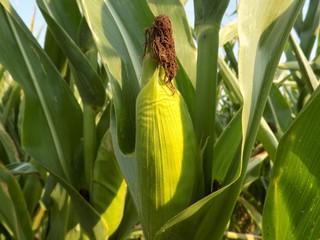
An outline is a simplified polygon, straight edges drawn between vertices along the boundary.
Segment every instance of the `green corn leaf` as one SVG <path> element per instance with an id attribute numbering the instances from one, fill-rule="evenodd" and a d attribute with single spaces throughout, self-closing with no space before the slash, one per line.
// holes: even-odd
<path id="1" fill-rule="evenodd" d="M 270 182 L 267 193 L 263 216 L 263 239 L 318 239 L 320 235 L 320 231 L 319 227 L 320 221 L 320 210 L 319 206 L 320 200 L 320 169 L 319 164 L 320 158 L 319 156 L 320 142 L 318 141 L 320 134 L 319 124 L 320 120 L 319 110 L 320 106 L 320 92 L 318 88 L 312 96 L 308 103 L 298 116 L 290 128 L 280 141 Z"/>
<path id="2" fill-rule="evenodd" d="M 291 34 L 289 39 L 296 57 L 299 64 L 303 79 L 306 81 L 306 84 L 309 88 L 309 90 L 311 93 L 318 87 L 319 83 L 310 65 L 309 64 L 307 59 L 299 45 L 292 34 Z"/>
<path id="3" fill-rule="evenodd" d="M 6 168 L 12 173 L 10 174 L 16 175 L 33 174 L 39 174 L 38 170 L 37 169 L 32 163 L 24 162 L 16 162 L 8 165 L 6 165 Z"/>
<path id="4" fill-rule="evenodd" d="M 259 228 L 262 230 L 262 216 L 260 212 L 248 201 L 242 197 L 239 197 L 239 203 L 240 203 L 246 208 L 248 212 L 254 220 Z"/>
<path id="5" fill-rule="evenodd" d="M 239 180 L 229 189 L 235 191 L 239 191 L 241 187 L 241 183 L 246 175 L 246 170 L 251 151 L 257 132 L 258 128 L 271 86 L 276 68 L 286 41 L 288 37 L 293 24 L 302 7 L 303 2 L 299 1 L 282 1 L 280 6 L 278 1 L 267 2 L 247 0 L 242 2 L 239 9 L 239 39 L 240 43 L 239 58 L 239 78 L 241 90 L 244 102 L 242 120 L 242 133 L 243 139 L 241 159 L 243 162 L 243 168 Z M 251 20 L 256 18 L 256 22 Z"/>
<path id="6" fill-rule="evenodd" d="M 81 19 L 81 14 L 79 10 L 77 5 L 77 1 L 71 0 L 73 1 L 65 0 L 54 1 L 46 0 L 37 0 L 37 3 L 41 11 L 46 10 L 47 12 L 54 20 L 58 22 L 60 27 L 65 31 L 74 42 L 77 42 L 78 36 L 78 29 Z"/>
<path id="7" fill-rule="evenodd" d="M 100 213 L 102 218 L 108 223 L 109 229 L 108 236 L 112 235 L 116 230 L 120 224 L 123 216 L 127 188 L 117 162 L 113 153 L 111 137 L 110 131 L 107 131 L 101 142 L 100 149 L 99 147 L 97 158 L 95 162 L 93 173 L 93 178 L 91 186 L 90 197 L 93 207 Z"/>
<path id="8" fill-rule="evenodd" d="M 76 1 L 56 1 L 48 3 L 45 1 L 38 0 L 38 4 L 52 34 L 68 58 L 70 64 L 69 65 L 83 103 L 83 134 L 85 181 L 86 181 L 85 188 L 89 188 L 90 183 L 92 176 L 92 168 L 96 153 L 96 136 L 95 123 L 96 111 L 103 107 L 106 98 L 105 89 L 99 76 L 96 71 L 98 66 L 97 61 L 97 54 L 95 50 L 83 48 L 85 44 L 83 38 L 85 38 L 89 41 L 91 40 L 90 36 L 83 36 L 83 30 L 88 28 L 85 21 L 80 22 L 81 18 Z M 77 45 L 78 39 L 72 39 L 73 32 L 69 33 L 65 31 L 71 29 L 72 26 L 75 29 L 80 29 L 81 35 L 81 44 L 82 51 Z M 68 11 L 70 25 L 63 22 L 67 20 L 65 16 L 61 16 L 61 12 Z M 72 20 L 76 20 L 74 24 Z M 65 29 L 62 28 L 63 25 Z"/>
<path id="9" fill-rule="evenodd" d="M 221 135 L 217 140 L 214 147 L 214 151 L 215 153 L 212 165 L 212 179 L 217 180 L 224 185 L 232 179 L 229 178 L 234 178 L 238 175 L 231 174 L 228 170 L 232 164 L 233 169 L 236 169 L 240 166 L 233 165 L 233 158 L 239 150 L 241 142 L 241 118 L 242 110 L 239 110 L 237 113 L 226 127 L 226 128 Z"/>
<path id="10" fill-rule="evenodd" d="M 135 132 L 135 107 L 134 103 L 139 91 L 139 81 L 141 73 L 141 68 L 143 52 L 144 34 L 143 30 L 151 24 L 152 20 L 152 15 L 145 1 L 130 1 L 126 2 L 120 1 L 107 1 L 99 0 L 94 2 L 90 0 L 81 0 L 81 5 L 86 19 L 93 35 L 93 37 L 108 75 L 112 89 L 117 123 L 117 134 L 119 146 L 122 152 L 126 153 L 130 153 L 134 151 Z"/>
<path id="11" fill-rule="evenodd" d="M 46 237 L 48 240 L 61 239 L 65 239 L 68 232 L 72 229 L 72 224 L 73 226 L 76 224 L 73 220 L 72 207 L 70 204 L 70 198 L 65 190 L 60 184 L 56 184 L 53 190 L 50 195 L 50 199 L 52 204 L 48 210 L 50 210 L 50 222 L 51 220 L 50 228 Z"/>
<path id="12" fill-rule="evenodd" d="M 275 71 L 281 55 L 282 50 L 287 39 L 292 26 L 302 6 L 303 2 L 299 1 L 282 1 L 280 5 L 278 1 L 268 2 L 247 0 L 240 5 L 239 12 L 239 39 L 240 43 L 239 58 L 239 78 L 242 95 L 244 100 L 242 120 L 243 136 L 242 156 L 244 168 L 240 179 L 244 177 L 250 153 L 257 133 L 258 127 L 266 102 L 271 86 Z M 251 20 L 256 18 L 256 22 Z"/>
<path id="13" fill-rule="evenodd" d="M 91 239 L 97 239 L 102 240 L 109 236 L 108 231 L 109 233 L 109 228 L 107 223 L 93 207 L 82 197 L 76 189 L 63 179 L 57 176 L 53 177 L 58 180 L 58 181 L 67 191 L 71 198 L 71 205 L 74 207 L 76 215 L 81 227 L 90 238 Z"/>
<path id="14" fill-rule="evenodd" d="M 18 168 L 14 168 L 14 171 L 17 170 L 19 174 L 27 174 L 29 175 L 25 176 L 25 181 L 23 185 L 23 192 L 24 196 L 30 216 L 34 216 L 38 205 L 42 195 L 43 191 L 45 177 L 47 173 L 40 165 L 39 163 L 33 160 L 29 163 L 25 163 L 21 164 Z M 33 224 L 37 221 L 33 220 L 32 223 Z M 32 174 L 28 174 L 29 172 L 33 173 Z"/>
<path id="15" fill-rule="evenodd" d="M 117 132 L 117 122 L 116 120 L 114 108 L 111 111 L 110 124 L 110 128 L 112 137 L 112 141 L 115 155 L 118 162 L 120 168 L 125 178 L 135 203 L 136 204 L 138 203 L 138 199 L 139 195 L 138 194 L 137 173 L 137 169 L 134 155 L 133 154 L 129 155 L 125 155 L 120 149 Z"/>
<path id="16" fill-rule="evenodd" d="M 98 108 L 103 106 L 105 102 L 105 94 L 104 87 L 100 78 L 96 71 L 76 44 L 76 40 L 71 38 L 72 33 L 67 33 L 65 28 L 64 30 L 62 21 L 73 22 L 65 18 L 59 19 L 59 13 L 65 11 L 69 12 L 68 16 L 72 16 L 77 15 L 77 4 L 70 5 L 70 1 L 66 2 L 63 7 L 58 5 L 62 4 L 58 1 L 48 4 L 42 0 L 38 0 L 37 2 L 52 34 L 68 58 L 70 62 L 78 89 L 84 103 L 90 105 L 94 108 Z M 76 26 L 72 26 L 76 29 L 78 29 L 80 23 Z M 54 3 L 59 3 L 55 5 Z"/>
<path id="17" fill-rule="evenodd" d="M 131 232 L 135 225 L 139 223 L 139 217 L 136 208 L 135 204 L 131 195 L 129 192 L 126 196 L 126 200 L 124 212 L 122 220 L 120 225 L 117 230 L 110 238 L 110 240 L 117 240 L 121 239 L 122 240 L 126 239 L 127 235 Z"/>
<path id="18" fill-rule="evenodd" d="M 23 88 L 25 95 L 25 107 L 22 130 L 22 143 L 26 151 L 45 167 L 50 172 L 55 175 L 67 190 L 71 197 L 79 218 L 82 228 L 93 238 L 102 239 L 107 231 L 107 226 L 105 222 L 100 219 L 99 215 L 83 198 L 75 189 L 80 189 L 82 186 L 82 167 L 79 156 L 81 149 L 82 125 L 82 116 L 80 108 L 70 90 L 29 31 L 22 22 L 15 12 L 5 0 L 1 0 L 0 19 L 2 26 L 0 29 L 0 37 L 3 41 L 0 45 L 0 61 L 13 77 Z M 19 68 L 15 67 L 19 64 Z"/>
<path id="19" fill-rule="evenodd" d="M 97 229 L 101 232 L 96 232 L 94 236 L 90 231 L 88 234 L 82 230 L 77 218 L 78 211 L 77 206 L 66 190 L 65 186 L 58 183 L 54 185 L 53 189 L 50 192 L 50 200 L 51 204 L 46 210 L 50 211 L 50 227 L 46 236 L 46 239 L 50 240 L 61 239 L 106 239 L 107 236 L 105 231 L 102 229 Z M 91 231 L 95 229 L 97 226 L 92 225 Z M 82 211 L 86 212 L 85 207 Z M 89 213 L 88 217 L 91 215 Z"/>
<path id="20" fill-rule="evenodd" d="M 20 84 L 24 91 L 25 95 L 25 108 L 23 122 L 23 129 L 33 129 L 33 131 L 22 131 L 22 138 L 23 145 L 30 154 L 45 167 L 56 174 L 73 182 L 77 185 L 81 182 L 74 172 L 77 168 L 72 167 L 77 147 L 81 146 L 81 112 L 79 107 L 70 90 L 35 40 L 11 7 L 5 1 L 1 1 L 1 16 L 2 27 L 0 31 L 2 42 L 0 46 L 0 60 L 16 81 Z M 42 136 L 41 141 L 38 136 Z M 17 64 L 21 67 L 16 68 Z"/>
<path id="21" fill-rule="evenodd" d="M 221 239 L 237 199 L 242 186 L 242 181 L 246 174 L 246 170 L 252 145 L 256 135 L 263 110 L 271 85 L 274 72 L 280 58 L 281 51 L 288 36 L 291 28 L 302 6 L 302 2 L 298 1 L 284 1 L 280 7 L 278 1 L 267 2 L 261 1 L 243 1 L 240 6 L 239 13 L 239 31 L 240 41 L 239 76 L 242 93 L 244 97 L 244 108 L 242 112 L 242 128 L 244 155 L 242 156 L 240 149 L 234 154 L 234 162 L 237 163 L 242 172 L 239 179 L 234 182 L 230 180 L 227 185 L 196 203 L 172 219 L 159 231 L 158 235 L 159 239 L 166 239 L 170 238 L 179 239 Z M 234 176 L 233 180 L 239 176 L 235 169 L 232 169 Z M 190 227 L 197 224 L 197 231 Z M 258 23 L 251 19 L 259 19 Z M 243 165 L 241 159 L 245 160 Z"/>
<path id="22" fill-rule="evenodd" d="M 263 162 L 267 159 L 268 155 L 265 151 L 264 152 L 257 154 L 251 158 L 248 164 L 247 171 L 246 169 L 246 174 L 245 178 L 243 182 L 243 188 L 246 188 L 250 186 L 250 184 L 257 180 L 261 175 L 261 170 Z"/>
<path id="23" fill-rule="evenodd" d="M 278 143 L 278 142 L 275 136 L 270 128 L 266 122 L 262 117 L 260 124 L 259 130 L 257 135 L 257 139 L 261 142 L 268 153 L 271 159 L 274 159 L 276 150 Z M 224 77 L 225 83 L 231 90 L 238 102 L 242 104 L 243 102 L 242 96 L 241 94 L 238 80 L 234 74 L 228 67 L 224 60 L 219 57 L 218 60 L 220 70 L 220 74 Z"/>
<path id="24" fill-rule="evenodd" d="M 8 90 L 10 89 L 10 97 L 8 101 L 6 103 L 3 112 L 1 116 L 1 121 L 3 125 L 5 127 L 10 116 L 11 111 L 18 105 L 19 105 L 21 96 L 21 89 L 19 85 L 15 83 L 12 84 L 10 84 L 10 86 Z M 2 81 L 1 81 L 5 88 L 6 83 L 7 84 L 9 83 L 4 80 Z M 2 91 L 4 93 L 6 92 L 3 88 Z"/>
<path id="25" fill-rule="evenodd" d="M 62 76 L 65 77 L 67 74 L 67 59 L 65 55 L 54 38 L 49 30 L 46 31 L 44 46 L 44 49 L 46 53 L 50 58 L 53 63 L 56 67 Z"/>
<path id="26" fill-rule="evenodd" d="M 23 195 L 23 194 L 18 183 L 12 175 L 0 164 L 0 203 L 0 222 L 4 222 L 7 227 L 9 231 L 13 233 L 13 237 L 16 239 L 26 240 L 33 239 L 33 234 L 31 226 L 31 221 Z"/>
<path id="27" fill-rule="evenodd" d="M 319 34 L 320 14 L 320 2 L 317 0 L 310 0 L 309 3 L 304 19 L 302 21 L 302 16 L 300 17 L 295 25 L 295 29 L 297 33 L 301 40 L 300 44 L 303 52 L 307 59 L 309 59 L 313 48 L 316 41 L 317 35 Z M 319 42 L 319 37 L 318 40 Z"/>
<path id="28" fill-rule="evenodd" d="M 242 182 L 246 171 L 250 154 L 257 132 L 258 128 L 271 86 L 277 65 L 279 61 L 285 43 L 289 35 L 291 29 L 303 5 L 302 1 L 274 1 L 257 1 L 249 0 L 242 2 L 239 8 L 239 40 L 240 44 L 239 55 L 239 78 L 240 86 L 244 102 L 242 120 L 242 131 L 243 141 L 241 158 L 243 162 L 243 166 L 242 173 L 238 182 Z M 236 182 L 234 192 L 241 185 Z"/>
<path id="29" fill-rule="evenodd" d="M 17 149 L 12 139 L 5 129 L 1 123 L 0 125 L 0 141 L 4 148 L 7 156 L 10 163 L 18 163 L 19 161 L 19 157 Z"/>
<path id="30" fill-rule="evenodd" d="M 279 139 L 289 127 L 290 126 L 292 122 L 292 118 L 290 108 L 287 102 L 281 93 L 281 92 L 278 87 L 277 87 L 273 84 L 272 84 L 265 111 L 264 115 L 267 122 L 272 126 L 273 126 L 275 134 L 278 138 Z"/>
<path id="31" fill-rule="evenodd" d="M 247 140 L 247 135 L 251 140 L 244 143 L 251 143 L 255 137 L 256 122 L 260 120 L 272 82 L 276 67 L 279 61 L 283 47 L 293 24 L 302 6 L 303 2 L 299 1 L 282 1 L 280 6 L 278 1 L 267 2 L 247 0 L 240 5 L 239 14 L 239 36 L 241 43 L 239 53 L 239 78 L 241 90 L 244 99 L 243 118 L 243 138 Z M 251 19 L 257 19 L 254 23 Z M 267 57 L 270 56 L 270 61 Z"/>

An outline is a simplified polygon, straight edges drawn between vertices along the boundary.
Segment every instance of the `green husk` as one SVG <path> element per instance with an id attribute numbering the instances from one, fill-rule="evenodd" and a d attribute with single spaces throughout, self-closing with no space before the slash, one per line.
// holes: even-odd
<path id="1" fill-rule="evenodd" d="M 144 87 L 138 96 L 136 106 L 136 155 L 138 174 L 139 196 L 139 211 L 146 239 L 153 239 L 157 231 L 171 218 L 191 204 L 196 198 L 195 193 L 201 188 L 197 181 L 198 177 L 200 162 L 200 155 L 192 122 L 186 105 L 178 90 L 173 89 L 173 85 L 169 84 L 166 80 L 165 72 L 163 66 L 158 66 L 155 71 L 152 77 Z"/>

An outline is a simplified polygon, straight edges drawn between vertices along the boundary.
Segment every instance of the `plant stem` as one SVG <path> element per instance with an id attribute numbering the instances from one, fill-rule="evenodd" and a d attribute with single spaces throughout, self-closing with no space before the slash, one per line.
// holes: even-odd
<path id="1" fill-rule="evenodd" d="M 251 240 L 259 240 L 263 238 L 260 236 L 255 235 L 251 234 L 249 234 L 237 233 L 228 231 L 226 232 L 225 232 L 224 236 L 229 239 L 241 239 L 246 240 L 244 239 Z"/>
<path id="2" fill-rule="evenodd" d="M 46 210 L 41 204 L 40 205 L 37 209 L 32 221 L 32 228 L 33 230 L 37 230 L 38 229 L 45 214 Z"/>
<path id="3" fill-rule="evenodd" d="M 195 117 L 195 127 L 198 139 L 201 145 L 207 142 L 207 146 L 203 158 L 203 164 L 205 184 L 205 191 L 209 193 L 211 186 L 211 175 L 214 140 L 214 129 L 216 105 L 217 91 L 216 87 L 217 85 L 217 63 L 219 40 L 219 27 L 212 26 L 203 26 L 203 28 L 199 30 L 199 34 L 197 35 L 198 51 L 196 92 Z"/>

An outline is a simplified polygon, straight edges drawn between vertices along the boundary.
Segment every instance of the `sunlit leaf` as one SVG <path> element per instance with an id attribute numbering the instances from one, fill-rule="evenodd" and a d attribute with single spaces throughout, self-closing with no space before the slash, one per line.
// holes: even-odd
<path id="1" fill-rule="evenodd" d="M 319 83 L 310 65 L 309 64 L 307 59 L 302 50 L 295 39 L 293 35 L 291 33 L 290 37 L 290 41 L 292 45 L 293 49 L 294 52 L 300 67 L 300 70 L 304 79 L 304 80 L 309 88 L 310 92 L 312 92 L 318 87 Z"/>
<path id="2" fill-rule="evenodd" d="M 84 103 L 91 105 L 93 108 L 97 108 L 102 107 L 105 101 L 105 94 L 104 87 L 100 78 L 93 67 L 89 62 L 76 44 L 77 39 L 71 39 L 72 33 L 65 32 L 67 31 L 61 27 L 66 23 L 64 22 L 72 22 L 71 19 L 74 19 L 75 14 L 69 14 L 70 17 L 65 20 L 66 16 L 64 16 L 63 21 L 59 19 L 60 13 L 64 11 L 72 11 L 77 13 L 77 5 L 70 6 L 70 1 L 65 5 L 60 7 L 59 4 L 54 5 L 53 3 L 47 4 L 46 1 L 38 0 L 38 4 L 45 18 L 49 28 L 53 36 L 56 40 L 65 54 L 68 58 L 72 67 L 78 89 Z M 69 27 L 74 30 L 78 28 L 79 22 L 77 26 Z M 55 3 L 59 3 L 59 1 L 55 1 Z M 79 16 L 78 23 L 80 19 L 80 16 L 78 13 Z"/>
<path id="3" fill-rule="evenodd" d="M 82 130 L 82 116 L 80 108 L 69 88 L 31 34 L 12 8 L 6 0 L 1 0 L 0 19 L 2 26 L 0 29 L 0 37 L 3 41 L 0 45 L 0 61 L 24 90 L 25 98 L 25 108 L 23 120 L 22 139 L 22 144 L 28 153 L 50 172 L 56 176 L 70 194 L 78 215 L 80 223 L 89 236 L 97 238 L 103 238 L 107 230 L 107 226 L 105 222 L 101 221 L 98 214 L 83 198 L 76 190 L 81 188 L 83 183 L 81 173 L 83 168 L 80 155 L 82 146 L 81 144 Z"/>
<path id="4" fill-rule="evenodd" d="M 317 140 L 320 134 L 319 124 L 320 118 L 319 112 L 320 104 L 320 91 L 318 89 L 309 101 L 309 104 L 304 109 L 287 132 L 280 141 L 270 183 L 267 194 L 263 217 L 263 235 L 264 239 L 317 239 L 320 234 L 320 230 L 318 227 L 320 223 L 320 210 L 319 206 L 320 200 L 320 177 L 319 156 L 320 142 Z"/>
<path id="5" fill-rule="evenodd" d="M 120 224 L 123 216 L 127 188 L 121 172 L 116 159 L 113 152 L 111 137 L 110 131 L 107 132 L 102 140 L 95 163 L 93 173 L 93 178 L 91 186 L 91 201 L 94 208 L 98 211 L 108 224 L 109 228 L 109 236 L 113 234 Z"/>
<path id="6" fill-rule="evenodd" d="M 11 7 L 5 1 L 1 1 L 2 6 L 0 16 L 2 24 L 0 31 L 2 42 L 0 46 L 0 60 L 16 81 L 20 84 L 24 91 L 25 97 L 25 109 L 24 113 L 22 139 L 25 149 L 38 161 L 48 169 L 56 174 L 73 182 L 77 185 L 81 183 L 81 178 L 77 177 L 75 172 L 81 169 L 81 165 L 76 168 L 72 167 L 77 150 L 81 145 L 81 124 L 82 122 L 80 109 L 70 90 L 33 37 Z M 19 64 L 19 68 L 15 67 Z"/>
<path id="7" fill-rule="evenodd" d="M 82 0 L 81 5 L 88 24 L 93 34 L 93 37 L 106 70 L 109 78 L 113 94 L 113 99 L 115 106 L 117 125 L 117 135 L 121 151 L 125 153 L 130 153 L 134 151 L 135 131 L 135 101 L 140 88 L 139 83 L 142 62 L 144 38 L 144 29 L 150 26 L 152 22 L 152 15 L 145 1 L 107 1 L 100 0 L 96 1 Z"/>

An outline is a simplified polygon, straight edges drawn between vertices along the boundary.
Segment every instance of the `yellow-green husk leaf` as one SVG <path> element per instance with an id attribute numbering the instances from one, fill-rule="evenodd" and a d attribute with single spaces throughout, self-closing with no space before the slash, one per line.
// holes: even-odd
<path id="1" fill-rule="evenodd" d="M 138 174 L 139 196 L 138 207 L 141 220 L 146 239 L 154 239 L 156 232 L 171 218 L 190 205 L 193 201 L 195 188 L 201 188 L 197 182 L 200 163 L 200 155 L 192 122 L 186 105 L 180 93 L 169 84 L 165 82 L 165 73 L 163 67 L 159 66 L 152 77 L 148 82 L 144 78 L 143 82 L 147 82 L 138 96 L 136 106 L 136 155 Z"/>
<path id="2" fill-rule="evenodd" d="M 104 220 L 108 223 L 108 236 L 110 236 L 116 231 L 120 224 L 123 217 L 126 196 L 127 190 L 127 186 L 123 178 L 123 176 L 115 158 L 112 147 L 111 134 L 109 129 L 104 136 L 101 142 L 97 157 L 95 161 L 93 172 L 93 177 L 91 187 L 90 201 L 93 206 Z"/>

